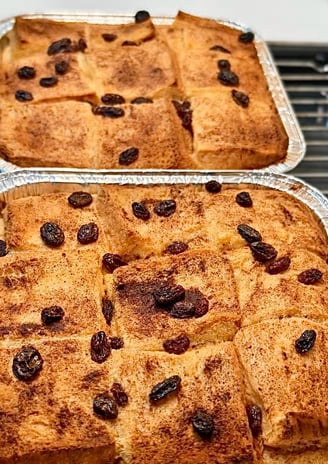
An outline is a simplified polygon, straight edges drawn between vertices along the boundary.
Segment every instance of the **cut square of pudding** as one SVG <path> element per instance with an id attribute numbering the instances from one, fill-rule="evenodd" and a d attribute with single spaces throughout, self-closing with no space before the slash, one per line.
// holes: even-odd
<path id="1" fill-rule="evenodd" d="M 300 318 L 286 318 L 279 320 L 270 320 L 242 328 L 237 334 L 234 341 L 238 351 L 250 389 L 250 394 L 254 403 L 261 407 L 263 416 L 263 438 L 264 444 L 271 447 L 285 449 L 290 451 L 313 447 L 327 447 L 328 428 L 327 413 L 328 373 L 326 367 L 326 360 L 328 352 L 327 335 L 327 328 L 315 322 Z"/>

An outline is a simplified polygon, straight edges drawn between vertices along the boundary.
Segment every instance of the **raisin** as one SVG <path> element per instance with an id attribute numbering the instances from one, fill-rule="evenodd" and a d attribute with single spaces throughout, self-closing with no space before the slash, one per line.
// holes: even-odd
<path id="1" fill-rule="evenodd" d="M 176 242 L 172 242 L 166 249 L 165 252 L 172 255 L 179 254 L 185 251 L 189 248 L 189 245 L 187 243 L 175 241 Z"/>
<path id="2" fill-rule="evenodd" d="M 195 313 L 195 306 L 192 302 L 184 301 L 179 301 L 175 303 L 174 303 L 172 307 L 169 312 L 171 317 L 179 319 L 186 319 L 194 317 Z"/>
<path id="3" fill-rule="evenodd" d="M 41 78 L 39 82 L 40 86 L 48 88 L 48 87 L 52 87 L 58 84 L 58 79 L 56 76 L 52 76 L 50 77 Z"/>
<path id="4" fill-rule="evenodd" d="M 65 237 L 64 233 L 58 224 L 49 222 L 43 224 L 40 229 L 40 233 L 41 237 L 45 244 L 51 247 L 58 247 L 62 245 L 64 243 Z"/>
<path id="5" fill-rule="evenodd" d="M 301 335 L 295 342 L 295 348 L 298 354 L 304 354 L 306 353 L 313 347 L 316 340 L 316 334 L 315 330 L 305 330 Z"/>
<path id="6" fill-rule="evenodd" d="M 111 351 L 111 347 L 108 339 L 104 331 L 100 331 L 98 332 L 92 336 L 91 341 L 91 359 L 96 362 L 99 363 L 103 363 L 109 356 Z"/>
<path id="7" fill-rule="evenodd" d="M 228 70 L 228 72 L 231 68 L 231 65 L 229 61 L 230 60 L 220 59 L 222 60 L 218 60 L 218 68 L 221 70 Z"/>
<path id="8" fill-rule="evenodd" d="M 298 275 L 298 281 L 303 284 L 308 285 L 312 285 L 320 281 L 323 275 L 321 271 L 318 269 L 313 268 L 304 271 Z"/>
<path id="9" fill-rule="evenodd" d="M 112 337 L 110 340 L 111 348 L 115 350 L 118 350 L 123 348 L 124 346 L 124 342 L 122 338 L 118 337 Z"/>
<path id="10" fill-rule="evenodd" d="M 105 268 L 109 273 L 113 273 L 115 269 L 122 266 L 126 266 L 128 263 L 123 260 L 118 254 L 107 253 L 103 255 L 102 262 Z"/>
<path id="11" fill-rule="evenodd" d="M 260 407 L 256 405 L 248 405 L 246 408 L 247 415 L 250 428 L 254 437 L 257 437 L 261 434 L 262 430 L 262 411 Z"/>
<path id="12" fill-rule="evenodd" d="M 181 379 L 178 375 L 174 375 L 157 384 L 153 387 L 150 394 L 149 395 L 149 399 L 151 403 L 155 403 L 161 400 L 171 393 L 179 390 L 181 385 Z"/>
<path id="13" fill-rule="evenodd" d="M 191 105 L 189 101 L 182 101 L 182 102 L 175 100 L 171 100 L 174 105 L 178 115 L 182 122 L 182 126 L 186 129 L 190 131 L 192 134 L 192 114 Z"/>
<path id="14" fill-rule="evenodd" d="M 68 198 L 68 200 L 69 204 L 75 208 L 82 208 L 88 206 L 92 203 L 93 199 L 90 193 L 85 192 L 81 191 L 79 191 L 71 194 Z"/>
<path id="15" fill-rule="evenodd" d="M 20 102 L 31 101 L 33 100 L 33 96 L 30 92 L 22 90 L 18 90 L 15 92 L 15 96 L 16 100 Z"/>
<path id="16" fill-rule="evenodd" d="M 93 401 L 93 410 L 95 414 L 104 419 L 116 419 L 118 415 L 118 407 L 116 402 L 114 398 L 107 393 L 103 393 L 96 396 Z"/>
<path id="17" fill-rule="evenodd" d="M 19 68 L 17 72 L 18 77 L 21 79 L 29 80 L 34 78 L 36 74 L 36 72 L 34 68 L 29 66 L 24 66 L 20 68 Z"/>
<path id="18" fill-rule="evenodd" d="M 246 207 L 252 207 L 253 203 L 250 194 L 247 192 L 244 191 L 239 193 L 236 196 L 236 201 L 239 206 Z"/>
<path id="19" fill-rule="evenodd" d="M 124 407 L 128 402 L 128 396 L 124 390 L 123 389 L 122 385 L 119 383 L 113 383 L 111 390 L 110 390 L 118 406 Z"/>
<path id="20" fill-rule="evenodd" d="M 121 45 L 124 46 L 138 46 L 138 43 L 134 41 L 133 41 L 125 40 L 127 41 L 123 41 Z"/>
<path id="21" fill-rule="evenodd" d="M 82 244 L 89 244 L 97 241 L 98 239 L 99 232 L 98 227 L 94 222 L 90 222 L 92 223 L 85 224 L 81 226 L 77 234 L 77 240 Z"/>
<path id="22" fill-rule="evenodd" d="M 232 52 L 226 48 L 220 45 L 214 45 L 208 50 L 215 51 L 220 51 L 224 53 L 230 54 Z"/>
<path id="23" fill-rule="evenodd" d="M 217 193 L 221 192 L 222 186 L 220 183 L 214 180 L 211 180 L 205 184 L 205 189 L 210 193 Z"/>
<path id="24" fill-rule="evenodd" d="M 255 37 L 253 32 L 249 31 L 250 32 L 241 33 L 238 40 L 243 43 L 249 43 L 253 42 L 254 38 Z"/>
<path id="25" fill-rule="evenodd" d="M 237 228 L 238 232 L 241 236 L 247 243 L 260 242 L 262 241 L 262 237 L 260 233 L 257 230 L 246 224 L 241 224 L 237 226 Z"/>
<path id="26" fill-rule="evenodd" d="M 69 62 L 64 60 L 63 60 L 56 63 L 55 64 L 55 70 L 56 74 L 63 75 L 67 73 L 69 69 Z"/>
<path id="27" fill-rule="evenodd" d="M 61 39 L 52 43 L 49 47 L 47 51 L 47 53 L 49 56 L 54 55 L 59 53 L 68 51 L 72 43 L 71 39 L 67 38 L 62 38 L 64 39 Z"/>
<path id="28" fill-rule="evenodd" d="M 149 219 L 150 217 L 150 213 L 147 207 L 141 202 L 136 202 L 132 203 L 132 209 L 134 216 L 145 221 Z"/>
<path id="29" fill-rule="evenodd" d="M 151 98 L 143 97 L 138 97 L 134 99 L 130 102 L 133 104 L 148 104 L 153 103 L 153 100 Z"/>
<path id="30" fill-rule="evenodd" d="M 150 20 L 150 15 L 148 11 L 143 10 L 139 10 L 135 15 L 135 21 L 136 23 L 140 23 L 148 20 L 149 18 Z"/>
<path id="31" fill-rule="evenodd" d="M 53 306 L 45 308 L 44 308 L 41 313 L 41 319 L 43 323 L 43 324 L 48 325 L 59 321 L 62 320 L 65 314 L 63 309 L 59 306 Z"/>
<path id="32" fill-rule="evenodd" d="M 178 112 L 182 112 L 190 110 L 191 106 L 191 104 L 190 102 L 186 100 L 181 102 L 176 100 L 172 100 L 172 102 L 174 105 L 177 111 Z"/>
<path id="33" fill-rule="evenodd" d="M 235 86 L 239 85 L 239 79 L 237 75 L 232 71 L 224 69 L 218 73 L 218 79 L 223 85 L 227 85 L 227 86 L 231 85 Z"/>
<path id="34" fill-rule="evenodd" d="M 137 160 L 139 155 L 139 151 L 138 148 L 132 147 L 120 153 L 119 158 L 119 164 L 122 165 L 127 166 L 133 163 Z"/>
<path id="35" fill-rule="evenodd" d="M 107 105 L 116 105 L 123 104 L 125 103 L 125 99 L 123 96 L 116 94 L 107 93 L 102 96 L 101 99 L 102 102 Z"/>
<path id="36" fill-rule="evenodd" d="M 105 318 L 107 324 L 110 325 L 112 320 L 114 309 L 112 302 L 112 301 L 107 298 L 103 298 L 102 301 L 102 312 Z"/>
<path id="37" fill-rule="evenodd" d="M 272 275 L 284 272 L 290 267 L 291 260 L 288 256 L 284 256 L 268 264 L 265 271 Z"/>
<path id="38" fill-rule="evenodd" d="M 180 285 L 167 285 L 159 288 L 154 291 L 153 294 L 156 303 L 160 306 L 166 306 L 177 302 L 183 299 L 185 295 L 185 289 Z"/>
<path id="39" fill-rule="evenodd" d="M 172 215 L 176 210 L 176 204 L 175 200 L 170 199 L 168 200 L 164 200 L 155 205 L 154 210 L 154 211 L 158 216 L 163 217 L 168 217 Z"/>
<path id="40" fill-rule="evenodd" d="M 244 93 L 233 89 L 232 92 L 232 97 L 236 104 L 243 107 L 243 108 L 247 108 L 249 105 L 249 97 Z"/>
<path id="41" fill-rule="evenodd" d="M 163 347 L 165 351 L 171 354 L 175 354 L 178 355 L 182 354 L 187 351 L 190 345 L 190 341 L 188 337 L 184 335 L 179 335 L 178 337 L 171 339 L 166 340 L 163 344 Z"/>
<path id="42" fill-rule="evenodd" d="M 250 246 L 254 259 L 262 263 L 269 261 L 276 258 L 278 253 L 276 249 L 271 245 L 261 241 L 257 242 L 251 242 Z"/>
<path id="43" fill-rule="evenodd" d="M 124 110 L 121 108 L 110 106 L 95 106 L 91 109 L 95 115 L 100 115 L 104 117 L 112 118 L 113 119 L 121 117 L 123 117 L 125 114 Z"/>
<path id="44" fill-rule="evenodd" d="M 4 240 L 0 240 L 0 257 L 2 257 L 6 255 L 7 255 L 8 252 L 7 248 L 7 244 Z"/>
<path id="45" fill-rule="evenodd" d="M 84 52 L 87 47 L 87 45 L 84 39 L 82 38 L 81 37 L 78 41 L 77 45 L 75 46 L 73 51 L 77 51 Z"/>
<path id="46" fill-rule="evenodd" d="M 38 375 L 42 368 L 43 364 L 43 360 L 41 355 L 37 349 L 31 345 L 27 345 L 22 348 L 14 357 L 13 361 L 12 368 L 14 374 L 19 380 L 28 381 L 34 379 Z"/>
<path id="47" fill-rule="evenodd" d="M 117 39 L 117 35 L 113 33 L 104 33 L 103 32 L 102 37 L 105 42 L 112 42 Z"/>
<path id="48" fill-rule="evenodd" d="M 197 434 L 204 438 L 209 438 L 212 434 L 214 430 L 214 423 L 213 416 L 203 409 L 199 409 L 194 412 L 194 413 L 191 418 L 191 422 L 194 430 Z"/>
<path id="49" fill-rule="evenodd" d="M 209 304 L 208 300 L 205 296 L 201 295 L 197 297 L 192 301 L 192 302 L 195 308 L 195 316 L 196 318 L 204 316 L 208 311 L 209 309 Z"/>

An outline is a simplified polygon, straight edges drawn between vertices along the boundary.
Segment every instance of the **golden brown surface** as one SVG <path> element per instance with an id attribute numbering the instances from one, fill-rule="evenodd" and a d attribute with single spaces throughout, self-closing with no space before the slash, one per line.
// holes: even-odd
<path id="1" fill-rule="evenodd" d="M 0 60 L 0 154 L 6 159 L 20 166 L 68 166 L 80 168 L 111 168 L 248 169 L 261 168 L 285 159 L 288 146 L 288 138 L 274 104 L 253 43 L 243 43 L 238 40 L 241 31 L 213 21 L 179 12 L 171 26 L 155 26 L 150 18 L 142 23 L 106 24 L 66 23 L 18 17 L 14 27 L 5 38 Z M 116 119 L 92 113 L 94 107 L 112 105 L 101 100 L 104 94 L 118 94 L 123 100 L 115 105 L 116 110 L 125 110 L 127 114 Z M 224 85 L 218 78 L 218 60 L 228 60 L 239 81 L 236 85 Z M 137 147 L 142 155 L 127 165 L 120 165 L 117 158 L 123 146 Z M 249 107 L 242 107 L 232 99 L 232 90 L 241 91 L 249 97 Z M 71 40 L 71 46 L 49 55 L 48 46 L 62 39 Z M 188 115 L 178 115 L 170 100 L 190 103 Z M 36 77 L 29 79 L 19 78 L 18 71 L 24 66 L 33 66 Z M 16 101 L 16 91 L 30 92 L 32 101 Z M 42 87 L 39 80 L 44 77 L 58 78 L 54 86 Z M 69 64 L 66 74 L 58 74 L 55 65 L 64 60 Z M 134 104 L 134 98 L 152 98 L 153 103 Z M 38 139 L 41 146 L 37 153 L 35 147 Z M 215 45 L 225 49 L 210 50 Z"/>
<path id="2" fill-rule="evenodd" d="M 34 186 L 9 194 L 2 213 L 3 233 L 9 252 L 0 258 L 0 464 L 144 464 L 233 464 L 322 464 L 326 462 L 328 429 L 327 414 L 328 380 L 326 361 L 328 355 L 327 336 L 327 237 L 312 212 L 288 193 L 247 185 L 223 185 L 220 193 L 209 193 L 203 185 L 139 186 L 117 185 L 93 186 Z M 276 248 L 279 257 L 290 256 L 290 268 L 273 276 L 266 271 L 266 265 L 255 260 L 248 245 L 236 229 L 242 223 L 250 225 L 262 234 L 262 239 Z M 208 312 L 184 319 L 173 317 L 170 306 L 158 306 L 154 294 L 158 288 L 180 284 L 185 290 L 184 302 L 208 301 Z M 13 357 L 27 344 L 39 349 L 44 362 L 42 369 L 36 378 L 27 382 L 16 378 L 12 369 Z M 120 383 L 128 396 L 128 405 L 119 407 L 117 419 L 102 419 L 93 412 L 93 399 L 100 393 L 109 392 L 114 382 Z M 120 337 L 125 345 L 119 350 L 114 349 L 101 365 L 92 360 L 90 350 L 91 336 L 103 330 L 109 338 Z M 40 239 L 40 227 L 46 222 L 58 222 L 65 235 L 65 242 L 58 248 L 50 248 Z M 148 399 L 154 385 L 174 375 L 181 376 L 181 387 L 154 405 Z M 211 438 L 203 438 L 192 429 L 192 415 L 201 407 L 213 416 L 214 428 Z M 99 239 L 94 243 L 83 245 L 76 240 L 80 225 L 95 221 L 99 229 Z M 68 202 L 69 194 L 85 189 L 92 193 L 93 203 L 83 208 L 73 208 Z M 316 341 L 306 354 L 298 354 L 294 342 L 308 329 L 316 331 Z M 54 305 L 61 306 L 65 313 L 61 321 L 46 325 L 41 320 L 41 310 Z M 189 344 L 183 354 L 168 353 L 163 343 L 180 335 L 188 336 Z M 111 272 L 102 263 L 103 253 L 118 253 L 127 263 Z M 323 276 L 317 283 L 306 285 L 298 281 L 298 274 L 309 268 L 319 269 Z M 176 211 L 166 217 L 156 215 L 155 208 L 159 202 L 170 199 L 176 201 Z M 263 418 L 257 434 L 246 413 L 253 404 L 261 409 Z M 143 220 L 132 215 L 132 202 L 144 202 L 151 218 Z M 236 194 L 249 191 L 254 205 L 245 209 L 236 203 Z M 166 247 L 176 241 L 183 242 L 188 248 L 178 254 L 169 254 Z M 112 319 L 104 320 L 103 297 L 113 303 Z"/>

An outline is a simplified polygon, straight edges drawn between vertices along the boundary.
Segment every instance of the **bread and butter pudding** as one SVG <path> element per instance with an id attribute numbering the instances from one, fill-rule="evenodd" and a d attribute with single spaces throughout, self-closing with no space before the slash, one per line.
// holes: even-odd
<path id="1" fill-rule="evenodd" d="M 7 464 L 119 464 L 233 464 L 327 463 L 328 458 L 328 429 L 327 412 L 328 378 L 326 363 L 328 352 L 327 236 L 312 212 L 302 203 L 286 193 L 258 186 L 220 184 L 214 180 L 204 185 L 95 185 L 83 190 L 64 185 L 52 188 L 52 193 L 11 195 L 3 204 L 0 249 L 0 464 Z"/>
<path id="2" fill-rule="evenodd" d="M 55 166 L 87 168 L 243 169 L 261 168 L 280 161 L 287 156 L 288 138 L 275 106 L 259 61 L 252 32 L 242 32 L 214 21 L 179 12 L 170 26 L 154 25 L 149 15 L 144 12 L 132 24 L 99 24 L 57 21 L 17 17 L 13 29 L 2 38 L 0 62 L 0 155 L 18 166 Z"/>

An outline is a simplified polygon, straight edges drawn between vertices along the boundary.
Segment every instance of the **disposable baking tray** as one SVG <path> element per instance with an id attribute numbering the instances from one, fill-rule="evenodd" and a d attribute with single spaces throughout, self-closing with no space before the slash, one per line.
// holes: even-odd
<path id="1" fill-rule="evenodd" d="M 236 171 L 209 172 L 189 171 L 164 171 L 160 170 L 147 172 L 126 170 L 116 171 L 79 171 L 63 172 L 59 169 L 39 170 L 32 170 L 26 169 L 0 175 L 0 200 L 5 201 L 9 199 L 55 192 L 72 188 L 80 187 L 92 189 L 103 184 L 140 185 L 203 184 L 211 180 L 216 180 L 223 184 L 249 184 L 267 187 L 286 192 L 308 206 L 313 212 L 328 234 L 328 200 L 319 190 L 292 176 L 262 172 Z"/>
<path id="2" fill-rule="evenodd" d="M 257 50 L 259 61 L 261 65 L 275 104 L 289 139 L 289 144 L 285 160 L 267 167 L 260 169 L 261 172 L 283 173 L 292 170 L 300 163 L 304 156 L 306 147 L 303 135 L 293 110 L 289 101 L 285 90 L 267 45 L 259 35 L 255 33 L 255 38 L 254 42 Z M 134 17 L 130 15 L 105 15 L 83 14 L 56 14 L 44 14 L 24 15 L 23 18 L 40 19 L 49 19 L 67 22 L 86 22 L 98 24 L 122 24 L 134 21 Z M 0 22 L 0 39 L 13 28 L 15 21 L 15 16 Z M 0 158 L 0 172 L 6 172 L 21 168 L 16 165 Z M 151 18 L 156 25 L 170 25 L 173 21 L 172 17 L 155 16 Z M 245 31 L 250 29 L 238 23 L 231 21 L 217 19 L 218 22 L 238 30 Z M 65 171 L 70 171 L 70 168 L 61 168 Z"/>

